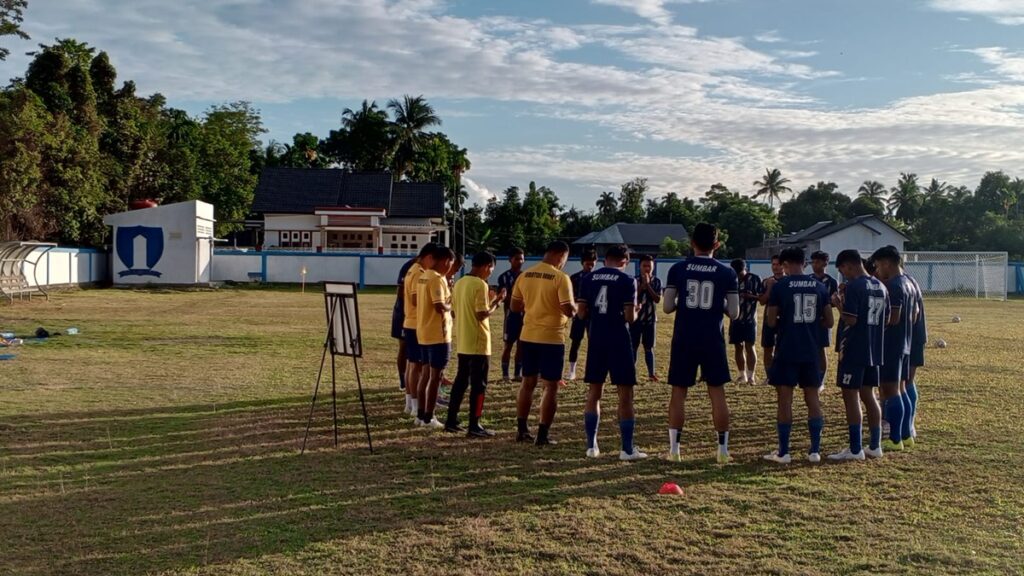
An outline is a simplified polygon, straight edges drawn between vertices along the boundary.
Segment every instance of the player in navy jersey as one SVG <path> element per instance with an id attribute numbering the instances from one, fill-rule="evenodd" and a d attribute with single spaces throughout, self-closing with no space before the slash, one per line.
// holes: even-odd
<path id="1" fill-rule="evenodd" d="M 596 457 L 600 454 L 597 438 L 600 416 L 600 403 L 604 382 L 609 378 L 616 387 L 618 396 L 618 415 L 622 444 L 619 459 L 625 461 L 642 459 L 648 456 L 633 446 L 633 435 L 635 426 L 633 402 L 633 389 L 636 383 L 635 361 L 632 354 L 629 324 L 635 320 L 637 290 L 636 281 L 623 271 L 629 260 L 629 250 L 624 244 L 607 248 L 604 267 L 582 277 L 578 300 L 577 316 L 588 322 L 589 338 L 584 380 L 589 385 L 584 416 L 587 445 L 586 457 Z"/>
<path id="2" fill-rule="evenodd" d="M 881 411 L 873 390 L 878 381 L 878 372 L 883 359 L 884 326 L 891 314 L 887 290 L 881 282 L 868 274 L 858 250 L 843 250 L 837 257 L 836 265 L 846 282 L 840 293 L 841 315 L 837 340 L 838 349 L 837 382 L 842 391 L 848 424 L 849 446 L 840 452 L 829 455 L 829 460 L 864 460 L 866 456 L 881 457 Z M 870 431 L 869 448 L 862 448 L 862 421 L 861 401 L 865 404 Z"/>
<path id="3" fill-rule="evenodd" d="M 740 372 L 739 383 L 750 384 L 756 384 L 755 372 L 757 361 L 757 354 L 755 345 L 757 340 L 757 308 L 760 296 L 763 291 L 762 281 L 759 276 L 748 271 L 746 263 L 743 259 L 734 259 L 730 265 L 737 274 L 739 289 L 740 312 L 739 317 L 729 323 L 729 343 L 735 346 L 735 358 L 737 367 Z"/>
<path id="4" fill-rule="evenodd" d="M 899 250 L 893 246 L 887 246 L 877 250 L 872 256 L 876 269 L 876 277 L 885 284 L 889 295 L 891 310 L 884 338 L 883 361 L 879 376 L 885 420 L 889 423 L 889 437 L 883 443 L 883 448 L 894 451 L 902 451 L 906 445 L 913 445 L 913 438 L 903 439 L 904 416 L 908 416 L 900 390 L 903 369 L 911 350 L 912 327 L 915 320 L 916 306 L 913 287 L 908 278 L 901 271 Z"/>
<path id="5" fill-rule="evenodd" d="M 648 254 L 640 256 L 640 274 L 636 277 L 637 289 L 637 307 L 636 320 L 630 327 L 634 360 L 635 364 L 641 343 L 644 348 L 644 356 L 650 382 L 659 382 L 655 369 L 654 349 L 656 341 L 657 318 L 656 313 L 656 306 L 661 302 L 662 294 L 662 282 L 654 273 L 654 258 Z"/>
<path id="6" fill-rule="evenodd" d="M 417 262 L 418 257 L 414 257 L 403 263 L 400 269 L 397 280 L 396 300 L 393 307 L 391 331 L 391 336 L 399 341 L 396 362 L 399 375 L 399 387 L 403 392 L 406 388 L 405 375 L 407 364 L 407 358 L 403 327 L 404 319 L 404 285 L 405 277 L 412 265 Z"/>
<path id="7" fill-rule="evenodd" d="M 759 297 L 759 302 L 763 305 L 767 305 L 773 285 L 783 278 L 785 274 L 778 255 L 771 256 L 771 263 L 772 277 L 766 279 L 762 284 L 762 291 Z M 770 327 L 766 323 L 762 327 L 761 342 L 766 373 L 768 375 L 772 363 L 777 339 L 775 329 Z"/>
<path id="8" fill-rule="evenodd" d="M 521 380 L 522 363 L 521 352 L 518 342 L 523 326 L 523 313 L 511 311 L 511 301 L 514 285 L 522 271 L 522 267 L 525 261 L 525 252 L 520 248 L 514 247 L 509 258 L 510 269 L 498 276 L 498 292 L 504 290 L 506 295 L 503 305 L 504 312 L 503 333 L 503 339 L 504 345 L 501 360 L 502 376 L 504 381 L 509 381 L 509 366 L 512 355 L 513 345 L 516 349 L 514 363 L 514 381 Z"/>
<path id="9" fill-rule="evenodd" d="M 571 321 L 570 330 L 570 348 L 568 357 L 569 369 L 564 380 L 571 381 L 576 379 L 578 355 L 582 341 L 587 332 L 588 322 L 582 318 L 574 316 Z M 592 250 L 588 250 L 583 253 L 581 260 L 582 269 L 569 277 L 572 284 L 574 299 L 579 299 L 582 280 L 593 271 L 597 260 L 597 253 Z"/>
<path id="10" fill-rule="evenodd" d="M 913 326 L 909 373 L 906 378 L 906 391 L 911 407 L 909 427 L 910 437 L 916 440 L 916 415 L 918 403 L 918 393 L 916 385 L 916 379 L 917 369 L 925 365 L 924 351 L 927 340 L 927 330 L 923 299 L 923 293 L 918 282 L 912 276 L 907 277 L 915 287 L 918 317 Z"/>
<path id="11" fill-rule="evenodd" d="M 798 247 L 791 247 L 783 250 L 779 257 L 787 275 L 773 286 L 766 312 L 766 323 L 777 330 L 777 344 L 769 381 L 776 388 L 778 409 L 777 417 L 778 449 L 764 457 L 768 460 L 783 464 L 791 463 L 789 448 L 793 416 L 792 411 L 794 388 L 798 386 L 802 389 L 808 412 L 808 427 L 811 439 L 808 460 L 813 463 L 820 462 L 820 441 L 824 423 L 819 398 L 820 377 L 819 370 L 820 332 L 832 328 L 834 321 L 828 288 L 815 277 L 805 274 L 805 251 Z"/>
<path id="12" fill-rule="evenodd" d="M 819 250 L 811 254 L 813 277 L 823 284 L 827 288 L 829 295 L 829 307 L 838 294 L 838 281 L 826 272 L 831 256 L 826 252 Z M 831 346 L 831 330 L 822 328 L 819 335 L 819 344 L 820 382 L 823 387 L 828 365 L 828 360 L 826 352 Z"/>
<path id="13" fill-rule="evenodd" d="M 713 259 L 713 253 L 720 246 L 717 227 L 706 223 L 699 223 L 691 233 L 691 245 L 694 255 L 670 268 L 662 307 L 667 314 L 676 313 L 670 358 L 668 382 L 673 388 L 669 405 L 669 461 L 680 461 L 679 441 L 685 418 L 685 403 L 689 388 L 696 384 L 698 367 L 707 386 L 712 406 L 713 421 L 718 435 L 717 461 L 724 464 L 728 462 L 729 413 L 723 386 L 731 380 L 723 331 L 723 316 L 727 314 L 733 320 L 739 315 L 738 285 L 736 273 L 730 268 Z"/>

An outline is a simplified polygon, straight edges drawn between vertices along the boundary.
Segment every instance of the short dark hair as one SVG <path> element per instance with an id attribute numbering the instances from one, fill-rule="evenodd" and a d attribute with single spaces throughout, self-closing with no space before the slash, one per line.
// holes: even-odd
<path id="1" fill-rule="evenodd" d="M 738 274 L 739 274 L 745 270 L 747 266 L 745 260 L 741 258 L 735 258 L 730 263 L 731 268 Z"/>
<path id="2" fill-rule="evenodd" d="M 837 267 L 849 264 L 858 263 L 863 263 L 859 251 L 852 249 L 848 249 L 840 252 L 837 257 L 836 262 Z"/>
<path id="3" fill-rule="evenodd" d="M 587 250 L 582 253 L 581 260 L 583 262 L 589 262 L 597 260 L 597 254 L 595 250 Z"/>
<path id="4" fill-rule="evenodd" d="M 449 259 L 455 260 L 455 253 L 449 247 L 441 245 L 443 246 L 437 246 L 433 254 L 433 258 L 438 261 Z"/>
<path id="5" fill-rule="evenodd" d="M 487 266 L 495 264 L 496 260 L 494 255 L 489 252 L 484 251 L 476 253 L 473 257 L 471 264 L 474 268 Z"/>
<path id="6" fill-rule="evenodd" d="M 644 262 L 652 262 L 655 260 L 654 256 L 653 256 L 649 254 L 643 254 L 638 257 L 639 262 L 643 263 Z"/>
<path id="7" fill-rule="evenodd" d="M 771 254 L 770 260 L 775 261 L 779 261 L 780 259 L 780 255 L 778 254 L 773 254 L 772 256 Z"/>
<path id="8" fill-rule="evenodd" d="M 867 272 L 871 275 L 874 276 L 876 272 L 876 267 L 873 259 L 862 259 L 862 264 Z"/>
<path id="9" fill-rule="evenodd" d="M 786 247 L 780 254 L 779 259 L 781 263 L 797 263 L 801 265 L 805 264 L 806 258 L 804 249 L 800 247 Z"/>
<path id="10" fill-rule="evenodd" d="M 811 253 L 811 260 L 822 260 L 826 261 L 826 262 L 830 260 L 830 256 L 827 252 L 820 250 Z"/>
<path id="11" fill-rule="evenodd" d="M 438 246 L 435 242 L 429 242 L 420 249 L 420 251 L 417 257 L 422 258 L 434 254 Z"/>
<path id="12" fill-rule="evenodd" d="M 709 251 L 713 249 L 716 242 L 717 242 L 719 233 L 717 227 L 703 221 L 695 226 L 691 235 L 691 240 L 695 246 L 701 250 Z"/>
<path id="13" fill-rule="evenodd" d="M 870 259 L 877 261 L 881 260 L 884 261 L 888 261 L 897 264 L 901 263 L 901 256 L 899 251 L 895 246 L 890 245 L 877 249 Z"/>
<path id="14" fill-rule="evenodd" d="M 523 249 L 518 247 L 513 247 L 510 251 L 509 255 L 510 259 L 516 256 L 523 255 L 525 256 L 525 253 Z"/>
<path id="15" fill-rule="evenodd" d="M 569 252 L 569 247 L 567 243 L 563 241 L 556 240 L 548 244 L 546 248 L 545 253 L 549 253 L 564 254 Z"/>
<path id="16" fill-rule="evenodd" d="M 623 244 L 618 244 L 608 247 L 605 253 L 606 258 L 617 259 L 615 260 L 629 259 L 630 251 L 627 245 Z"/>

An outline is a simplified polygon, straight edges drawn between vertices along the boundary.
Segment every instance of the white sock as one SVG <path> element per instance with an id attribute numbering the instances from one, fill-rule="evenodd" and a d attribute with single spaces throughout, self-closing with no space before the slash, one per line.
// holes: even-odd
<path id="1" fill-rule="evenodd" d="M 405 397 L 405 411 L 409 411 L 412 405 L 412 396 L 407 394 Z"/>
<path id="2" fill-rule="evenodd" d="M 668 432 L 669 436 L 670 454 L 675 455 L 679 455 L 680 451 L 679 440 L 680 435 L 681 437 L 681 429 L 669 428 Z"/>
<path id="3" fill-rule="evenodd" d="M 753 370 L 745 370 L 744 373 L 745 377 L 747 381 L 752 381 L 754 376 L 754 374 Z"/>
<path id="4" fill-rule="evenodd" d="M 727 430 L 724 434 L 724 441 L 725 442 L 718 444 L 718 450 L 720 454 L 728 454 L 728 443 L 729 433 Z M 716 431 L 716 443 L 718 440 L 718 434 Z"/>
<path id="5" fill-rule="evenodd" d="M 414 397 L 412 398 L 411 399 L 411 411 L 414 415 L 418 413 L 419 409 L 418 403 L 418 399 Z"/>
<path id="6" fill-rule="evenodd" d="M 571 362 L 569 368 L 570 375 L 574 378 L 577 370 L 577 362 Z"/>

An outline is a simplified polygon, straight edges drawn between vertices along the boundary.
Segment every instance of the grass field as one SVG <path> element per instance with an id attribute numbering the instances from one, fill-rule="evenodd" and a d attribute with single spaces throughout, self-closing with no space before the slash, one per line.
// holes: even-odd
<path id="1" fill-rule="evenodd" d="M 195 292 L 96 290 L 55 295 L 54 299 L 0 307 L 1 331 L 80 328 L 81 334 L 21 348 L 14 361 L 0 362 L 0 574 L 683 574 L 1024 573 L 1024 389 L 1021 380 L 1024 302 L 934 301 L 929 303 L 931 337 L 949 342 L 947 350 L 931 349 L 921 377 L 920 440 L 915 450 L 868 463 L 774 466 L 760 460 L 774 445 L 774 392 L 765 386 L 729 387 L 734 465 L 713 465 L 714 436 L 707 397 L 698 393 L 689 405 L 682 465 L 653 458 L 629 465 L 618 462 L 613 397 L 606 403 L 600 438 L 609 456 L 585 461 L 582 427 L 583 385 L 564 388 L 554 435 L 563 442 L 548 451 L 512 443 L 515 387 L 492 382 L 486 405 L 487 424 L 501 434 L 489 442 L 417 430 L 402 413 L 388 330 L 392 295 L 360 295 L 366 357 L 361 363 L 377 455 L 367 454 L 350 361 L 339 361 L 342 447 L 331 446 L 329 402 L 318 404 L 310 452 L 297 455 L 324 338 L 323 301 L 319 294 L 256 289 Z M 647 383 L 638 389 L 638 445 L 656 457 L 665 452 L 667 385 Z M 841 449 L 846 439 L 841 397 L 831 385 L 823 399 L 826 411 L 825 452 Z M 793 453 L 808 447 L 802 407 L 797 406 Z M 666 367 L 670 322 L 660 324 L 658 366 Z M 687 492 L 685 498 L 654 495 L 664 481 L 678 482 Z"/>

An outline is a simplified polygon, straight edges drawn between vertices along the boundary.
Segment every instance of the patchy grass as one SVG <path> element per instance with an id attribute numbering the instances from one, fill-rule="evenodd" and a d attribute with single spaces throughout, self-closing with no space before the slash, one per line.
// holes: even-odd
<path id="1" fill-rule="evenodd" d="M 322 296 L 293 290 L 235 289 L 212 292 L 96 290 L 56 295 L 53 300 L 0 307 L 0 328 L 20 333 L 77 326 L 82 333 L 20 348 L 14 361 L 0 363 L 0 574 L 454 574 L 1019 573 L 1024 571 L 1024 472 L 1021 369 L 1024 302 L 933 301 L 929 306 L 932 338 L 949 342 L 947 350 L 930 349 L 921 380 L 920 443 L 913 451 L 862 464 L 776 467 L 759 459 L 774 443 L 774 393 L 766 387 L 729 387 L 735 463 L 721 468 L 711 462 L 714 440 L 707 398 L 697 393 L 689 408 L 682 465 L 657 460 L 622 465 L 613 456 L 618 442 L 611 397 L 600 434 L 609 455 L 596 461 L 583 459 L 582 384 L 565 388 L 554 433 L 563 443 L 545 451 L 512 443 L 515 386 L 493 382 L 487 399 L 488 424 L 502 433 L 492 441 L 471 441 L 413 428 L 402 414 L 389 331 L 392 296 L 376 293 L 361 296 L 366 356 L 360 363 L 369 405 L 376 455 L 368 455 L 350 360 L 338 359 L 342 446 L 332 447 L 328 397 L 317 404 L 310 452 L 298 455 L 324 332 Z M 667 385 L 646 383 L 638 389 L 638 444 L 657 457 L 665 451 Z M 831 385 L 825 395 L 825 450 L 841 449 L 845 439 L 841 397 Z M 670 322 L 661 323 L 658 361 L 664 375 Z M 685 498 L 654 495 L 665 480 L 681 483 Z M 806 431 L 796 426 L 794 452 L 806 450 Z"/>

